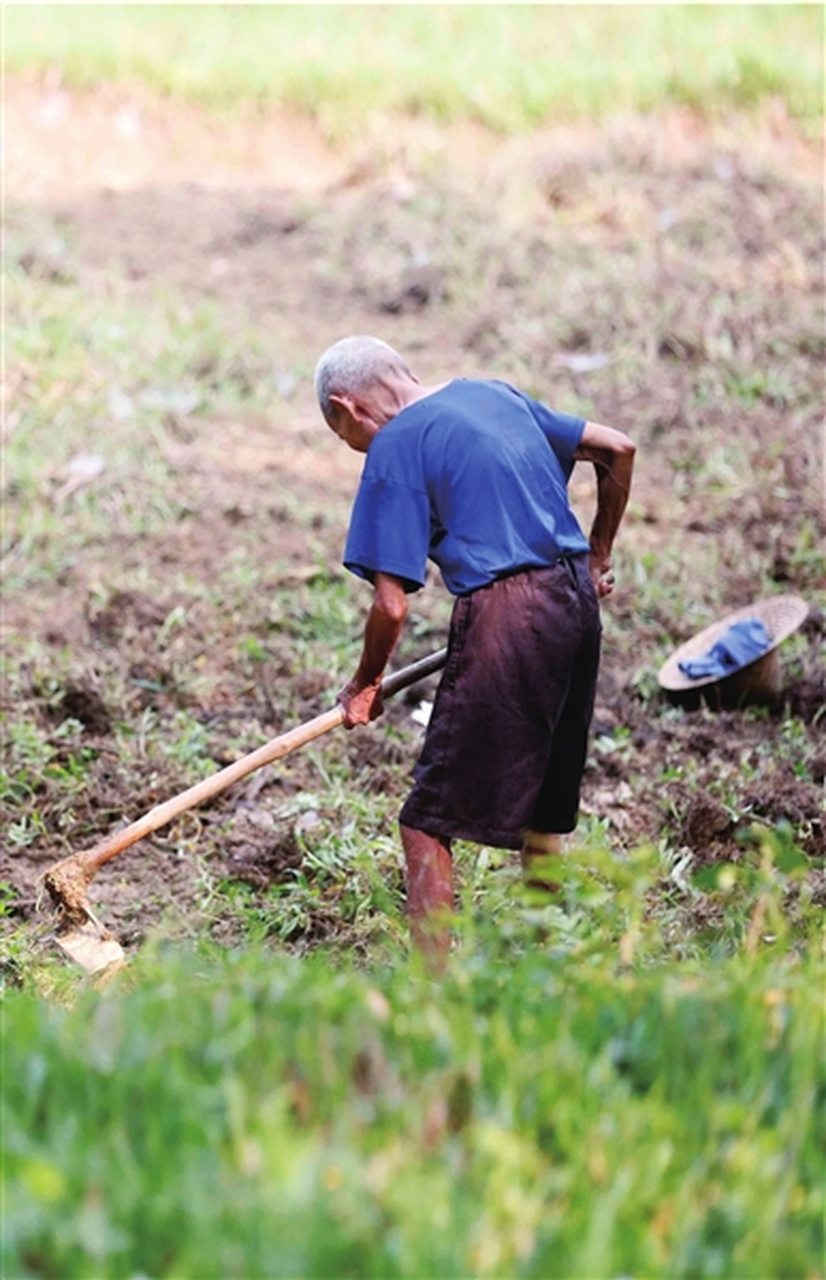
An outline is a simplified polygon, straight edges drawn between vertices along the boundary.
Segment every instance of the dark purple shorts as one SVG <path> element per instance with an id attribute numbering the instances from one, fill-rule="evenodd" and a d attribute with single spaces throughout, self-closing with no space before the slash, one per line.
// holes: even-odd
<path id="1" fill-rule="evenodd" d="M 599 659 L 601 629 L 598 600 L 588 570 L 588 555 L 565 558 L 552 567 L 525 570 L 457 599 L 452 615 L 447 663 L 438 689 L 421 756 L 414 771 L 415 784 L 400 814 L 402 824 L 445 839 L 458 838 L 500 848 L 521 848 L 526 829 L 557 833 L 571 832 L 576 824 Z"/>

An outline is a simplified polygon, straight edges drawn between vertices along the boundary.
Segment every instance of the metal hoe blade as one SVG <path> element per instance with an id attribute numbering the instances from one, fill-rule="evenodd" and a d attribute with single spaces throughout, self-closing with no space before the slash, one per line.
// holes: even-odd
<path id="1" fill-rule="evenodd" d="M 55 942 L 70 959 L 91 974 L 122 967 L 126 962 L 125 952 L 120 943 L 97 922 L 90 918 L 85 924 L 55 936 Z"/>

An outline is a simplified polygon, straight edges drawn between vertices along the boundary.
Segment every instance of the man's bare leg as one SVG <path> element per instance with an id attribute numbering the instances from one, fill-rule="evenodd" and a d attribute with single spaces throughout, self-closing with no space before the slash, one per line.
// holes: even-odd
<path id="1" fill-rule="evenodd" d="M 407 909 L 413 943 L 422 953 L 429 967 L 437 972 L 444 968 L 449 953 L 450 939 L 449 915 L 453 912 L 453 868 L 449 842 L 420 830 L 400 825 L 407 875 Z"/>
<path id="2" fill-rule="evenodd" d="M 560 886 L 548 878 L 548 859 L 560 856 L 562 838 L 560 834 L 536 832 L 529 829 L 526 833 L 521 851 L 522 877 L 527 888 L 543 890 L 553 894 L 558 893 Z"/>

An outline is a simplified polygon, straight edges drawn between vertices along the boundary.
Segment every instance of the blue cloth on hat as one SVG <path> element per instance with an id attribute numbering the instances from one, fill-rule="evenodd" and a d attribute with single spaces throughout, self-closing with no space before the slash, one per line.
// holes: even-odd
<path id="1" fill-rule="evenodd" d="M 771 641 L 765 626 L 759 619 L 749 618 L 732 624 L 707 651 L 696 659 L 679 661 L 678 665 L 681 671 L 690 678 L 724 677 L 757 658 L 769 648 Z"/>

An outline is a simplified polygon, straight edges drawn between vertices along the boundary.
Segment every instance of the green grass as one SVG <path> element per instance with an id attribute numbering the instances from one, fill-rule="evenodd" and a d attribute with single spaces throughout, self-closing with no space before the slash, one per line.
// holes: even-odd
<path id="1" fill-rule="evenodd" d="M 383 965 L 360 971 L 322 954 L 300 961 L 251 948 L 221 955 L 156 945 L 104 989 L 79 989 L 58 971 L 40 970 L 39 989 L 7 990 L 3 1016 L 4 1197 L 3 1274 L 13 1276 L 333 1277 L 584 1276 L 732 1277 L 788 1280 L 819 1275 L 823 1244 L 823 969 L 816 948 L 801 954 L 784 925 L 789 878 L 772 861 L 783 852 L 769 840 L 759 871 L 774 942 L 757 940 L 747 931 L 740 946 L 715 966 L 662 955 L 658 925 L 646 925 L 642 908 L 653 866 L 650 853 L 611 873 L 618 895 L 596 892 L 611 861 L 587 849 L 569 882 L 566 911 L 513 901 L 494 927 L 468 909 L 446 980 L 438 987 L 392 948 Z"/>
<path id="2" fill-rule="evenodd" d="M 7 69 L 13 73 L 42 73 L 57 68 L 66 85 L 85 88 L 101 83 L 143 83 L 170 94 L 221 108 L 284 105 L 314 114 L 333 136 L 358 128 L 374 113 L 399 111 L 449 122 L 470 117 L 498 130 L 517 131 L 558 118 L 595 116 L 628 109 L 647 111 L 670 101 L 713 114 L 729 108 L 751 108 L 774 96 L 784 101 L 791 114 L 815 126 L 822 117 L 822 9 L 816 5 L 648 6 L 275 6 L 100 6 L 84 11 L 83 6 L 8 6 L 5 12 Z"/>

